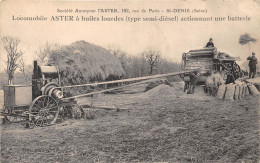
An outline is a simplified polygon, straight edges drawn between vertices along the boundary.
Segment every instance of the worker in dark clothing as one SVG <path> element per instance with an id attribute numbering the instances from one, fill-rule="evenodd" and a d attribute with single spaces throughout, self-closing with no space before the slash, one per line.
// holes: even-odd
<path id="1" fill-rule="evenodd" d="M 250 68 L 249 74 L 249 78 L 252 78 L 250 77 L 254 78 L 256 73 L 256 69 L 257 59 L 255 56 L 255 54 L 256 53 L 252 52 L 252 56 L 250 56 L 246 59 L 249 60 L 249 70 Z"/>
<path id="2" fill-rule="evenodd" d="M 228 72 L 227 74 L 227 78 L 225 84 L 227 84 L 234 83 L 235 85 L 235 78 L 231 72 Z"/>
<path id="3" fill-rule="evenodd" d="M 207 42 L 206 47 L 214 47 L 213 39 L 211 38 L 210 37 L 208 44 Z"/>
<path id="4" fill-rule="evenodd" d="M 197 80 L 197 74 L 198 74 L 196 70 L 195 72 L 191 72 L 189 73 L 190 79 L 189 83 L 190 81 L 189 85 L 190 83 L 189 89 L 187 93 L 188 94 L 194 94 L 194 92 Z"/>

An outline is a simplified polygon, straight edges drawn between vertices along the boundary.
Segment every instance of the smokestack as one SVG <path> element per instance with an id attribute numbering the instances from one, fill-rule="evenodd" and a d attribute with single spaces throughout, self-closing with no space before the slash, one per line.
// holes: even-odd
<path id="1" fill-rule="evenodd" d="M 36 79 L 38 78 L 38 65 L 36 60 L 34 60 L 34 65 L 33 74 L 33 78 Z"/>

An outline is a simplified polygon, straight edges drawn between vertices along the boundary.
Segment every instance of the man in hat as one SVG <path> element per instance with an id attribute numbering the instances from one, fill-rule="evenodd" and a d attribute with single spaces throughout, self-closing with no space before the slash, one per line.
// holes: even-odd
<path id="1" fill-rule="evenodd" d="M 256 73 L 256 69 L 257 59 L 255 56 L 255 52 L 252 52 L 252 56 L 250 56 L 246 59 L 249 60 L 249 67 L 250 69 L 249 74 L 249 78 L 251 78 L 252 77 L 253 79 Z"/>
<path id="2" fill-rule="evenodd" d="M 206 47 L 214 47 L 213 39 L 211 38 L 210 37 L 208 44 L 207 42 Z"/>

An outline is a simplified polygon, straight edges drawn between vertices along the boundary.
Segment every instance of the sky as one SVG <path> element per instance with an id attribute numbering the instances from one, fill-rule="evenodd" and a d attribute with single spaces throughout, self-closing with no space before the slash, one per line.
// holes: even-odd
<path id="1" fill-rule="evenodd" d="M 130 55 L 136 55 L 145 50 L 151 48 L 161 51 L 162 56 L 172 61 L 181 62 L 181 57 L 182 53 L 191 49 L 204 47 L 211 37 L 215 45 L 219 51 L 228 53 L 233 56 L 241 58 L 243 63 L 253 50 L 259 59 L 260 53 L 260 2 L 257 0 L 210 0 L 196 1 L 192 0 L 156 1 L 112 1 L 102 2 L 48 1 L 10 1 L 2 1 L 0 4 L 0 37 L 7 36 L 7 35 L 17 37 L 21 40 L 20 48 L 24 51 L 24 59 L 27 64 L 31 64 L 36 57 L 35 52 L 47 42 L 52 43 L 58 43 L 62 45 L 68 45 L 79 40 L 83 40 L 106 48 L 110 46 L 119 47 Z M 83 16 L 87 17 L 92 16 L 101 17 L 102 15 L 108 17 L 123 16 L 147 18 L 158 16 L 166 16 L 170 17 L 174 16 L 183 17 L 232 17 L 250 17 L 251 21 L 226 21 L 218 22 L 214 21 L 208 22 L 181 21 L 175 22 L 146 22 L 142 21 L 138 22 L 112 22 L 62 21 L 50 21 L 51 16 L 61 16 L 60 15 L 71 16 Z M 132 10 L 142 10 L 157 9 L 165 13 L 131 13 L 127 14 L 121 13 L 97 13 L 93 14 L 63 13 L 56 12 L 57 10 L 72 9 L 91 10 L 96 9 L 106 9 L 109 8 L 120 10 L 126 8 Z M 247 33 L 259 41 L 250 44 L 250 52 L 248 45 L 241 45 L 238 43 L 240 35 Z M 166 9 L 188 9 L 207 10 L 207 13 L 166 13 Z M 26 21 L 12 20 L 13 17 L 28 17 L 43 16 L 47 17 L 48 21 Z M 6 54 L 1 45 L 0 53 L 1 65 L 6 58 Z M 0 71 L 3 71 L 3 66 L 1 66 Z"/>

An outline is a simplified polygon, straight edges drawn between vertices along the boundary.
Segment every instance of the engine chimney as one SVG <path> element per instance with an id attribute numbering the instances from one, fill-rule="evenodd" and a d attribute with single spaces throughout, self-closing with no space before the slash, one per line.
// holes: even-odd
<path id="1" fill-rule="evenodd" d="M 38 78 L 38 65 L 36 60 L 34 60 L 34 66 L 33 73 L 33 77 L 31 78 L 36 79 Z"/>

